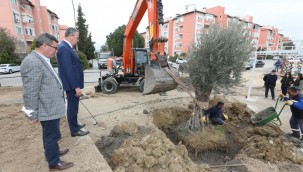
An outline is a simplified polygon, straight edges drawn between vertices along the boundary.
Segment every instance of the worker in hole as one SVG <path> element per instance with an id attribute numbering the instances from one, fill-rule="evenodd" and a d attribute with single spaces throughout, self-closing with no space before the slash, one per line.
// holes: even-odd
<path id="1" fill-rule="evenodd" d="M 212 123 L 212 124 L 217 125 L 223 125 L 225 124 L 225 120 L 228 120 L 228 116 L 223 113 L 224 102 L 221 101 L 216 104 L 218 105 L 213 106 L 205 111 L 202 118 L 201 119 L 202 124 L 204 122 L 205 122 L 207 116 L 209 118 Z"/>

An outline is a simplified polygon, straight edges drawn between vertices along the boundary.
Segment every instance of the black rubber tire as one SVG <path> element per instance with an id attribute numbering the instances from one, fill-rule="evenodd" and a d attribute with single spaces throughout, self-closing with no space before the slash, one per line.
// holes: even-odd
<path id="1" fill-rule="evenodd" d="M 111 78 L 109 78 L 105 79 L 102 83 L 101 88 L 102 86 L 102 92 L 105 94 L 112 94 L 116 93 L 118 86 L 116 82 Z"/>
<path id="2" fill-rule="evenodd" d="M 144 80 L 145 79 L 141 80 L 139 88 L 141 92 L 142 94 L 144 90 Z"/>
<path id="3" fill-rule="evenodd" d="M 13 73 L 11 69 L 9 70 L 9 74 L 12 74 Z"/>

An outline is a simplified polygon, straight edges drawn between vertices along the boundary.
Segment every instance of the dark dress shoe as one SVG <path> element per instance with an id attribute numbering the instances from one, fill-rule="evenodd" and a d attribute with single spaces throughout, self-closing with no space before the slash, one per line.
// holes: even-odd
<path id="1" fill-rule="evenodd" d="M 71 167 L 73 167 L 74 164 L 71 162 L 60 161 L 57 165 L 53 166 L 50 166 L 49 169 L 51 171 L 58 171 L 67 169 Z"/>
<path id="2" fill-rule="evenodd" d="M 79 136 L 84 136 L 90 133 L 88 132 L 90 131 L 84 131 L 80 130 L 75 133 L 72 133 L 71 135 L 72 137 Z"/>
<path id="3" fill-rule="evenodd" d="M 69 149 L 66 149 L 62 151 L 59 151 L 60 156 L 63 156 L 69 152 Z"/>
<path id="4" fill-rule="evenodd" d="M 85 124 L 78 124 L 78 126 L 80 129 L 85 127 Z"/>

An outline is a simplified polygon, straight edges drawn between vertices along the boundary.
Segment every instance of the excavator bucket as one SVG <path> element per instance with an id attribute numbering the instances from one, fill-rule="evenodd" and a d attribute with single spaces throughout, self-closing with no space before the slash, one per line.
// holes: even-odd
<path id="1" fill-rule="evenodd" d="M 177 86 L 178 85 L 172 77 L 168 74 L 164 68 L 155 67 L 149 66 L 151 65 L 146 65 L 145 68 L 145 74 L 144 85 L 143 94 L 148 94 L 164 92 L 175 89 Z M 178 77 L 179 77 L 179 73 L 176 69 L 171 67 L 170 69 L 175 76 Z"/>

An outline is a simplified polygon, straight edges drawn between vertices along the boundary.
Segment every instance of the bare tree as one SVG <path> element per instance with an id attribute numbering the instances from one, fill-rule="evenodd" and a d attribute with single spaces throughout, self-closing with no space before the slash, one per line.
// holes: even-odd
<path id="1" fill-rule="evenodd" d="M 210 95 L 213 90 L 219 92 L 225 91 L 241 83 L 242 79 L 242 75 L 241 74 L 244 69 L 243 67 L 253 49 L 251 32 L 246 29 L 243 25 L 230 22 L 227 27 L 223 28 L 217 24 L 210 26 L 208 32 L 204 32 L 198 39 L 196 43 L 192 45 L 190 54 L 189 56 L 188 69 L 192 83 L 195 89 L 195 95 L 197 100 L 203 102 L 208 102 Z M 198 114 L 202 113 L 200 107 L 195 110 Z"/>

